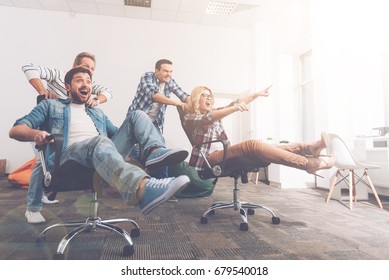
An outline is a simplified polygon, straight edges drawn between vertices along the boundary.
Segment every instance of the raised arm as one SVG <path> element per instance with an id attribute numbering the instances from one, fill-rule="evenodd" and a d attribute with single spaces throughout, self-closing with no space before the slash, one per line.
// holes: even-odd
<path id="1" fill-rule="evenodd" d="M 108 101 L 108 100 L 113 98 L 113 94 L 111 90 L 110 89 L 99 84 L 95 82 L 93 82 L 92 89 L 92 93 L 95 97 L 90 99 L 87 103 L 93 106 L 97 106 Z"/>
<path id="2" fill-rule="evenodd" d="M 265 97 L 269 96 L 269 89 L 273 86 L 268 86 L 268 87 L 264 89 L 261 91 L 256 92 L 243 97 L 241 97 L 235 102 L 241 103 L 245 103 L 246 105 L 250 103 L 256 99 L 257 98 L 263 96 L 261 97 Z"/>
<path id="3" fill-rule="evenodd" d="M 229 104 L 227 107 L 217 109 L 211 112 L 211 116 L 212 120 L 219 120 L 235 112 L 239 111 L 244 112 L 242 111 L 247 111 L 249 110 L 247 105 L 253 101 L 257 98 L 261 96 L 265 97 L 269 96 L 269 89 L 272 87 L 270 86 L 264 89 L 264 90 L 253 93 L 247 96 L 242 97 Z"/>
<path id="4" fill-rule="evenodd" d="M 46 96 L 44 97 L 46 98 L 50 98 L 55 99 L 59 97 L 54 93 L 48 91 L 43 84 L 41 79 L 37 78 L 33 78 L 29 80 L 29 82 L 38 93 L 40 95 Z"/>
<path id="5" fill-rule="evenodd" d="M 66 92 L 65 88 L 61 79 L 61 74 L 59 70 L 51 68 L 39 66 L 31 63 L 23 66 L 22 70 L 29 82 L 37 92 L 39 95 L 43 95 L 47 98 L 56 98 L 60 97 L 62 98 L 66 98 Z M 55 88 L 52 88 L 51 91 L 47 90 L 42 81 L 43 79 L 49 84 L 56 85 Z"/>

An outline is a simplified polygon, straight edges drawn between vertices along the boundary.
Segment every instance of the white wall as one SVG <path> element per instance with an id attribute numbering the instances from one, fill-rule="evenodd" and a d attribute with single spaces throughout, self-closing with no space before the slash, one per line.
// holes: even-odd
<path id="1" fill-rule="evenodd" d="M 385 47 L 383 43 L 389 35 L 387 27 L 389 23 L 386 13 L 387 7 L 386 1 L 375 0 L 371 1 L 353 1 L 351 10 L 349 1 L 338 1 L 333 0 L 324 2 L 312 1 L 313 36 L 312 40 L 313 48 L 313 60 L 312 64 L 315 95 L 317 102 L 315 106 L 317 114 L 317 129 L 323 128 L 339 134 L 347 139 L 351 139 L 357 135 L 369 135 L 372 128 L 384 126 L 385 122 L 384 115 L 386 109 L 383 87 L 388 78 L 383 70 Z"/>
<path id="2" fill-rule="evenodd" d="M 70 69 L 74 58 L 79 52 L 86 51 L 94 53 L 97 58 L 97 68 L 94 79 L 114 90 L 114 99 L 103 105 L 103 109 L 115 124 L 120 125 L 134 94 L 142 72 L 154 70 L 155 61 L 161 58 L 171 59 L 174 64 L 174 78 L 188 93 L 199 84 L 210 86 L 215 92 L 240 93 L 250 87 L 249 74 L 250 67 L 249 50 L 250 34 L 248 30 L 163 22 L 157 22 L 111 17 L 77 14 L 72 16 L 66 13 L 4 7 L 0 7 L 0 32 L 2 39 L 0 46 L 0 73 L 2 88 L 2 96 L 0 106 L 1 118 L 0 137 L 1 141 L 0 158 L 5 158 L 9 160 L 7 172 L 11 172 L 33 156 L 33 152 L 29 143 L 21 143 L 8 138 L 8 132 L 15 120 L 30 111 L 35 102 L 36 94 L 21 71 L 21 66 L 30 62 L 66 70 Z M 165 133 L 168 146 L 186 146 L 189 150 L 189 144 L 179 124 L 175 109 L 170 107 L 167 114 Z"/>

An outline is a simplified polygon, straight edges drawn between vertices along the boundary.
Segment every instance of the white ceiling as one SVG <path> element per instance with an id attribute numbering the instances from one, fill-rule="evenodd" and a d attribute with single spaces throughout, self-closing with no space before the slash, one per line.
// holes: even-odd
<path id="1" fill-rule="evenodd" d="M 8 6 L 13 7 L 66 12 L 74 14 L 81 13 L 107 16 L 124 17 L 140 19 L 184 23 L 232 27 L 247 28 L 251 26 L 254 22 L 271 20 L 275 17 L 282 6 L 282 3 L 290 0 L 216 0 L 223 2 L 235 2 L 238 4 L 234 12 L 228 16 L 209 15 L 205 14 L 205 10 L 210 0 L 151 0 L 151 8 L 126 6 L 124 4 L 124 0 L 0 0 L 0 6 Z"/>

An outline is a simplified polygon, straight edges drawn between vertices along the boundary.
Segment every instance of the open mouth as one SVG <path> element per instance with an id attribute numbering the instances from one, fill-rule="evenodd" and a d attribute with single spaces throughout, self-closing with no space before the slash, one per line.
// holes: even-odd
<path id="1" fill-rule="evenodd" d="M 87 95 L 88 93 L 88 89 L 86 88 L 82 88 L 81 90 L 80 88 L 80 93 L 83 95 Z"/>

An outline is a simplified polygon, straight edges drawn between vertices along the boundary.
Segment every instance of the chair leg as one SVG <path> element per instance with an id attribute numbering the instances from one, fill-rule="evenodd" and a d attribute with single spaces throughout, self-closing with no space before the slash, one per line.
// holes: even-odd
<path id="1" fill-rule="evenodd" d="M 366 177 L 372 190 L 375 197 L 378 203 L 380 208 L 383 209 L 383 207 L 381 201 L 375 188 L 366 170 L 365 169 L 364 174 Z"/>
<path id="2" fill-rule="evenodd" d="M 258 184 L 259 176 L 259 170 L 256 174 L 255 186 L 256 185 Z"/>
<path id="3" fill-rule="evenodd" d="M 352 171 L 353 177 L 352 176 L 353 184 L 353 200 L 355 204 L 357 202 L 357 198 L 356 194 L 357 196 L 356 183 L 355 176 L 355 172 L 354 170 Z"/>
<path id="4" fill-rule="evenodd" d="M 338 169 L 331 184 L 328 195 L 326 201 L 326 203 L 328 203 L 332 196 L 333 191 L 340 174 L 340 172 Z"/>
<path id="5" fill-rule="evenodd" d="M 90 204 L 90 216 L 86 220 L 82 221 L 68 222 L 55 224 L 44 229 L 36 240 L 37 246 L 45 241 L 46 232 L 54 228 L 59 227 L 77 227 L 64 236 L 61 240 L 57 248 L 57 252 L 54 256 L 55 259 L 64 259 L 64 252 L 71 240 L 75 237 L 80 233 L 94 231 L 98 228 L 107 230 L 112 231 L 120 235 L 126 242 L 126 244 L 123 248 L 123 256 L 131 256 L 134 252 L 134 245 L 131 237 L 138 237 L 140 234 L 140 229 L 138 224 L 134 220 L 127 218 L 121 218 L 102 220 L 98 215 L 98 203 L 97 194 L 98 193 L 94 192 Z M 133 229 L 131 230 L 131 234 L 125 230 L 112 224 L 126 222 L 127 222 L 133 225 Z"/>
<path id="6" fill-rule="evenodd" d="M 350 170 L 349 173 L 349 180 L 350 178 L 349 183 L 349 208 L 351 211 L 353 204 L 352 206 L 353 202 L 353 195 L 354 181 L 354 177 L 353 170 Z"/>
<path id="7" fill-rule="evenodd" d="M 280 224 L 280 218 L 269 208 L 265 206 L 259 204 L 255 204 L 250 202 L 244 202 L 240 201 L 238 196 L 239 192 L 238 185 L 238 178 L 234 178 L 233 200 L 230 202 L 226 202 L 222 201 L 213 203 L 211 207 L 206 210 L 202 216 L 200 222 L 205 225 L 208 221 L 207 216 L 213 214 L 216 209 L 232 208 L 240 213 L 241 217 L 243 221 L 240 225 L 240 230 L 244 231 L 248 230 L 248 221 L 247 214 L 251 215 L 254 214 L 254 209 L 261 208 L 271 213 L 272 217 L 272 224 Z"/>

